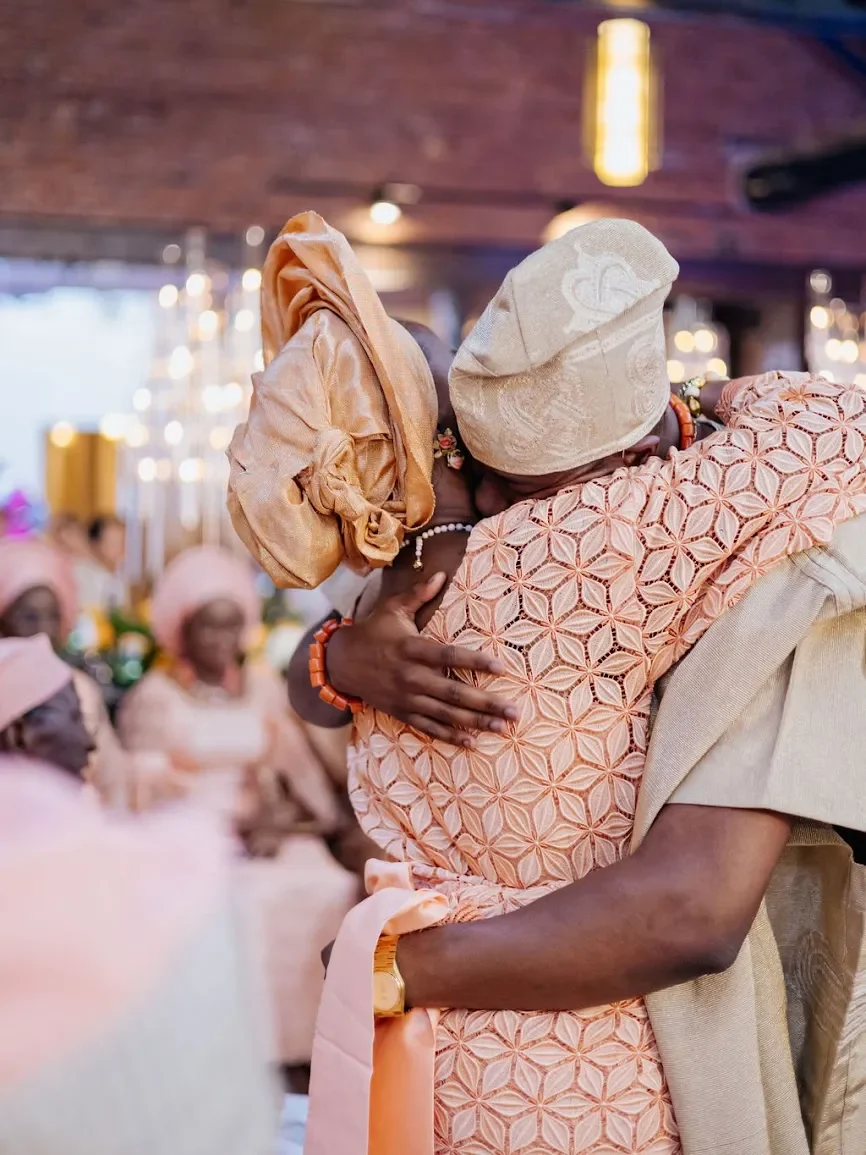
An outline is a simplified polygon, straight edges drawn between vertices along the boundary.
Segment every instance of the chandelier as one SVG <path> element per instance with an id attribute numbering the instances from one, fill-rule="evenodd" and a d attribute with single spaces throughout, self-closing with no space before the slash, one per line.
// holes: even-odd
<path id="1" fill-rule="evenodd" d="M 705 303 L 682 296 L 676 299 L 674 307 L 665 317 L 669 358 L 667 364 L 668 375 L 671 382 L 677 384 L 702 376 L 712 379 L 725 379 L 729 373 L 729 334 L 724 327 L 712 321 L 710 307 Z"/>
<path id="2" fill-rule="evenodd" d="M 173 555 L 192 543 L 239 547 L 224 506 L 229 465 L 225 454 L 237 422 L 244 421 L 249 404 L 251 371 L 262 368 L 259 301 L 263 230 L 254 225 L 245 233 L 244 271 L 230 269 L 207 260 L 205 232 L 192 229 L 186 236 L 180 264 L 166 266 L 167 277 L 155 300 L 156 332 L 149 381 L 133 395 L 134 414 L 124 419 L 119 502 L 128 526 L 128 570 L 131 580 L 150 584 Z M 176 245 L 166 248 L 167 260 L 181 256 Z"/>
<path id="3" fill-rule="evenodd" d="M 838 296 L 834 296 L 831 276 L 823 270 L 815 270 L 809 277 L 810 300 L 806 337 L 806 359 L 810 372 L 842 384 L 854 384 L 866 388 L 866 315 L 862 304 L 844 300 Z"/>

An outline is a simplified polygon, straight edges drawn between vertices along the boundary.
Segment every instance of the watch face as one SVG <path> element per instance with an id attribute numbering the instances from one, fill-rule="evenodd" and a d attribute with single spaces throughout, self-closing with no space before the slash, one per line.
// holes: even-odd
<path id="1" fill-rule="evenodd" d="M 374 972 L 373 981 L 374 1009 L 379 1014 L 387 1013 L 399 1008 L 401 997 L 400 985 L 393 974 L 386 972 Z"/>

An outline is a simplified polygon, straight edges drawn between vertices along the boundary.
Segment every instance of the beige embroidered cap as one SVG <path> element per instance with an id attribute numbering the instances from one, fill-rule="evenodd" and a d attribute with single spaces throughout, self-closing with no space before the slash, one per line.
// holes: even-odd
<path id="1" fill-rule="evenodd" d="M 663 304 L 680 269 L 660 241 L 634 221 L 600 220 L 584 224 L 538 250 L 511 271 L 456 355 L 450 374 L 451 398 L 465 445 L 476 459 L 502 472 L 534 476 L 575 468 L 631 446 L 658 423 L 670 398 L 663 323 Z"/>

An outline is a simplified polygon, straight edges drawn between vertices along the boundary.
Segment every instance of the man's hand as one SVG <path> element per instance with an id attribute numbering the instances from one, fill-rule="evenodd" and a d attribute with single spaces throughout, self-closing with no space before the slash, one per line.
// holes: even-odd
<path id="1" fill-rule="evenodd" d="M 498 696 L 477 689 L 446 675 L 445 670 L 465 670 L 495 674 L 505 672 L 500 662 L 480 652 L 450 645 L 442 645 L 419 635 L 414 615 L 440 592 L 446 576 L 440 573 L 404 594 L 387 599 L 367 617 L 350 628 L 337 631 L 327 645 L 328 680 L 339 692 L 355 697 L 433 737 L 468 747 L 474 745 L 473 731 L 506 731 L 507 721 L 517 717 L 516 707 Z"/>

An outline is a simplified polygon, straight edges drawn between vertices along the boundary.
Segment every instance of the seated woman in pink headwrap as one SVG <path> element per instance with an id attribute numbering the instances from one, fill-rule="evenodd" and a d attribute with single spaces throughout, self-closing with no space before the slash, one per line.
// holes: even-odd
<path id="1" fill-rule="evenodd" d="M 38 635 L 24 639 L 0 639 L 0 753 L 9 753 L 50 763 L 68 774 L 81 778 L 85 774 L 93 747 L 73 680 L 73 672 L 53 651 L 48 636 Z"/>
<path id="2" fill-rule="evenodd" d="M 10 540 L 0 541 L 0 637 L 27 638 L 40 634 L 47 635 L 55 649 L 60 648 L 73 628 L 77 614 L 77 601 L 74 576 L 69 561 L 57 548 L 36 540 Z M 70 674 L 79 697 L 87 726 L 93 738 L 94 748 L 87 769 L 87 777 L 103 799 L 113 805 L 122 806 L 127 802 L 128 777 L 127 760 L 113 731 L 100 690 L 94 681 L 82 671 L 71 670 Z"/>
<path id="3" fill-rule="evenodd" d="M 243 663 L 246 637 L 258 619 L 259 607 L 251 572 L 224 550 L 204 547 L 187 550 L 170 565 L 155 589 L 152 608 L 154 632 L 171 661 L 167 669 L 151 671 L 125 699 L 118 724 L 123 743 L 136 757 L 136 805 L 143 809 L 169 796 L 183 796 L 231 824 L 243 838 L 252 857 L 243 866 L 263 919 L 276 1023 L 278 1059 L 287 1066 L 309 1062 L 321 977 L 318 955 L 358 896 L 356 879 L 333 860 L 324 841 L 343 821 L 333 792 L 297 718 L 288 707 L 282 683 L 272 672 Z"/>

